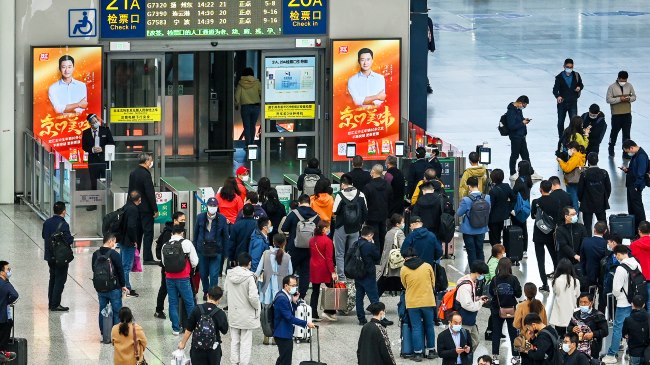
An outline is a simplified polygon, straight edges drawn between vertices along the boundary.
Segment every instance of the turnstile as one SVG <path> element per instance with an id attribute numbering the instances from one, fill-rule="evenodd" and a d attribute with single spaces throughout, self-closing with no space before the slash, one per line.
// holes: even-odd
<path id="1" fill-rule="evenodd" d="M 159 223 L 171 220 L 174 212 L 179 211 L 183 212 L 186 217 L 186 238 L 192 240 L 193 228 L 197 210 L 200 209 L 195 195 L 200 189 L 193 183 L 186 178 L 182 177 L 160 177 L 160 189 L 161 193 L 157 193 L 157 200 L 165 193 L 172 193 L 171 208 L 167 211 L 160 211 Z"/>

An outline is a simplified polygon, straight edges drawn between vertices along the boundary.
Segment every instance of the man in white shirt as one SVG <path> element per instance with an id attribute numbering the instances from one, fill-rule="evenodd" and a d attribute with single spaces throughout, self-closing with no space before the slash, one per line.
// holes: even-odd
<path id="1" fill-rule="evenodd" d="M 61 73 L 61 79 L 56 82 L 49 87 L 48 92 L 49 99 L 57 114 L 71 113 L 82 113 L 88 107 L 86 83 L 73 79 L 74 65 L 74 58 L 68 55 L 65 55 L 59 58 L 59 70 Z"/>
<path id="2" fill-rule="evenodd" d="M 370 105 L 379 106 L 386 100 L 385 85 L 385 80 L 384 76 L 373 71 L 372 72 L 373 56 L 373 51 L 367 48 L 362 48 L 358 53 L 358 62 L 360 66 L 360 72 L 354 75 L 348 79 L 348 92 L 357 106 L 366 106 Z"/>

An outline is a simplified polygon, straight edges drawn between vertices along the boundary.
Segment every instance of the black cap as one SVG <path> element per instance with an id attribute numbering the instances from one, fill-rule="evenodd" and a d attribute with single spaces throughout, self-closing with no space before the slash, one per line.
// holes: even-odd
<path id="1" fill-rule="evenodd" d="M 414 215 L 412 217 L 411 215 L 410 222 L 411 224 L 416 223 L 422 223 L 422 220 L 420 216 Z"/>

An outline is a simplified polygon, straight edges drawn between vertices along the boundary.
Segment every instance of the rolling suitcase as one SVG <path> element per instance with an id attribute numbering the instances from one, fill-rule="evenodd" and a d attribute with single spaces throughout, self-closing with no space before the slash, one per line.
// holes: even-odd
<path id="1" fill-rule="evenodd" d="M 451 241 L 447 243 L 441 242 L 441 243 L 443 247 L 443 259 L 455 259 L 454 251 L 456 236 L 453 237 Z"/>
<path id="2" fill-rule="evenodd" d="M 307 322 L 312 322 L 312 310 L 311 306 L 307 305 L 304 300 L 300 300 L 297 305 L 297 308 L 295 314 L 296 318 L 303 320 Z M 311 329 L 304 327 L 294 326 L 294 332 L 293 337 L 295 341 L 299 342 L 306 341 L 310 341 L 311 337 Z"/>
<path id="3" fill-rule="evenodd" d="M 521 227 L 515 225 L 511 225 L 504 228 L 503 241 L 506 251 L 507 256 L 513 263 L 517 263 L 523 259 L 523 254 L 525 245 L 523 231 Z"/>
<path id="4" fill-rule="evenodd" d="M 310 341 L 310 360 L 308 361 L 302 361 L 298 364 L 301 365 L 328 365 L 325 363 L 320 361 L 320 347 L 319 330 L 319 326 L 316 326 L 316 330 L 317 336 L 316 335 L 317 355 L 317 361 L 313 361 L 313 347 L 311 343 Z"/>
<path id="5" fill-rule="evenodd" d="M 24 338 L 15 338 L 15 324 L 12 328 L 12 333 L 11 337 L 6 346 L 6 351 L 12 352 L 16 352 L 16 358 L 10 363 L 13 365 L 28 365 L 28 355 L 27 340 Z M 12 311 L 12 318 L 16 318 L 13 314 L 15 310 L 13 305 L 11 305 Z"/>
<path id="6" fill-rule="evenodd" d="M 107 344 L 111 344 L 111 335 L 113 324 L 113 310 L 110 301 L 104 308 L 101 312 L 102 318 L 102 343 Z"/>
<path id="7" fill-rule="evenodd" d="M 633 239 L 636 235 L 635 223 L 635 219 L 634 215 L 622 214 L 613 214 L 609 216 L 609 227 L 610 233 L 619 235 L 622 238 Z"/>

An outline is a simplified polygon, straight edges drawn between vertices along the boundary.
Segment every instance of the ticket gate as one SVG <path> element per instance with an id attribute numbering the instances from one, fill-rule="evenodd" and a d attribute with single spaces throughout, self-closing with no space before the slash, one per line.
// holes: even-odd
<path id="1" fill-rule="evenodd" d="M 164 223 L 171 220 L 174 212 L 179 211 L 183 212 L 186 217 L 186 238 L 192 240 L 193 229 L 195 222 L 197 211 L 201 211 L 195 195 L 200 189 L 193 183 L 186 178 L 182 177 L 160 177 L 160 192 L 156 192 L 156 198 L 159 208 L 159 216 L 155 222 L 158 223 Z"/>

